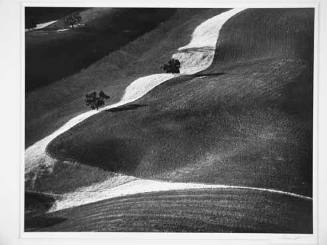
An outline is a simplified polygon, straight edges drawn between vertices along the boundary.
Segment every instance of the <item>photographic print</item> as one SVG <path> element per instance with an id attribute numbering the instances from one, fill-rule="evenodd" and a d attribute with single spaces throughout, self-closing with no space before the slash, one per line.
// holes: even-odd
<path id="1" fill-rule="evenodd" d="M 24 232 L 168 232 L 240 233 L 313 234 L 313 77 L 315 8 L 190 8 L 28 7 L 24 9 L 25 37 L 25 120 L 24 187 Z"/>

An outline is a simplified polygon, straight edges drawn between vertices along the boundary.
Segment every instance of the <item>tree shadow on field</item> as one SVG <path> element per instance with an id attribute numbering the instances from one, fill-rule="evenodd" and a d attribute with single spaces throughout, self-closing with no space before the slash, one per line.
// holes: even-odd
<path id="1" fill-rule="evenodd" d="M 227 74 L 225 72 L 211 73 L 206 73 L 201 72 L 194 74 L 190 75 L 186 75 L 184 74 L 181 76 L 173 78 L 159 85 L 161 88 L 172 86 L 176 86 L 176 85 L 192 81 L 192 79 L 197 78 L 204 77 L 219 76 Z M 152 93 L 154 92 L 152 91 L 151 91 Z"/>
<path id="2" fill-rule="evenodd" d="M 138 108 L 147 106 L 148 105 L 140 104 L 128 104 L 126 105 L 121 106 L 114 108 L 112 108 L 105 111 L 110 112 L 116 112 L 125 111 L 134 110 Z"/>
<path id="3" fill-rule="evenodd" d="M 210 76 L 218 76 L 226 74 L 223 72 L 219 72 L 217 73 L 198 73 L 193 76 L 195 77 Z"/>

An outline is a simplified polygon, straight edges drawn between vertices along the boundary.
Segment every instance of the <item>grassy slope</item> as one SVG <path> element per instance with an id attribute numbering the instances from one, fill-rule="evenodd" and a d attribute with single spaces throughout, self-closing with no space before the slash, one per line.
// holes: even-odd
<path id="1" fill-rule="evenodd" d="M 101 182 L 109 178 L 113 177 L 114 173 L 106 171 L 104 171 L 100 168 L 90 166 L 77 163 L 68 162 L 62 161 L 57 161 L 53 168 L 31 172 L 25 175 L 25 191 L 31 191 L 46 192 L 60 194 L 73 191 L 77 188 L 83 186 L 88 186 L 94 183 Z"/>
<path id="2" fill-rule="evenodd" d="M 32 18 L 37 24 L 44 23 L 50 21 L 56 20 L 62 18 L 67 15 L 76 11 L 80 11 L 84 9 L 82 8 L 77 8 L 57 7 L 25 7 L 25 16 L 28 18 Z"/>
<path id="3" fill-rule="evenodd" d="M 312 233 L 312 221 L 310 213 L 312 208 L 312 202 L 305 200 L 300 200 L 290 197 L 267 193 L 261 193 L 244 190 L 217 190 L 205 189 L 194 191 L 190 190 L 150 193 L 111 199 L 60 211 L 50 214 L 27 219 L 25 226 L 26 231 L 111 231 L 115 232 L 130 231 L 139 232 L 143 231 L 160 232 L 254 232 L 259 233 L 263 232 L 276 233 Z"/>
<path id="4" fill-rule="evenodd" d="M 178 47 L 185 45 L 190 41 L 192 33 L 197 25 L 223 11 L 222 9 L 181 9 L 169 20 L 163 23 L 157 28 L 141 37 L 119 50 L 111 54 L 82 72 L 73 76 L 36 91 L 28 101 L 28 117 L 26 121 L 26 144 L 28 145 L 36 140 L 49 134 L 59 127 L 70 118 L 88 109 L 84 104 L 84 94 L 92 89 L 102 89 L 112 96 L 111 103 L 119 100 L 122 95 L 125 88 L 134 80 L 142 76 L 162 72 L 159 67 L 168 60 Z M 53 171 L 41 173 L 36 182 L 32 172 L 30 176 L 26 176 L 26 188 L 31 190 L 44 191 L 59 193 L 70 191 L 78 187 L 88 185 L 93 182 L 97 182 L 111 176 L 111 173 L 105 172 L 96 167 L 91 167 L 83 165 L 77 166 L 58 161 Z"/>
<path id="5" fill-rule="evenodd" d="M 58 33 L 54 30 L 61 28 L 66 28 L 62 20 L 50 26 L 44 30 L 28 32 L 26 34 L 26 90 L 27 92 L 50 83 L 77 72 L 98 60 L 113 51 L 119 48 L 143 34 L 149 31 L 168 18 L 174 13 L 174 9 L 124 9 L 96 8 L 82 11 L 81 15 L 86 26 L 72 30 Z"/>
<path id="6" fill-rule="evenodd" d="M 223 27 L 216 59 L 212 66 L 200 76 L 179 78 L 163 84 L 136 103 L 144 106 L 131 110 L 123 110 L 116 112 L 104 112 L 90 118 L 56 139 L 47 147 L 51 154 L 60 159 L 72 158 L 86 164 L 99 166 L 104 169 L 149 178 L 170 180 L 242 185 L 273 188 L 311 195 L 312 177 L 311 139 L 312 135 L 312 59 L 313 27 L 313 10 L 307 9 L 270 10 L 252 9 L 235 16 Z M 225 75 L 216 75 L 223 71 Z"/>

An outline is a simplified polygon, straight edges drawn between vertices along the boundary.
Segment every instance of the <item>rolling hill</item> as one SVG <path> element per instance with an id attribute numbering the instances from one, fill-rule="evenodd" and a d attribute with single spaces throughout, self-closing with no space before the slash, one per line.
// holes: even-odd
<path id="1" fill-rule="evenodd" d="M 46 172 L 32 172 L 26 175 L 26 190 L 53 193 L 64 196 L 105 180 L 122 184 L 129 181 L 146 179 L 165 181 L 169 183 L 196 183 L 266 188 L 305 195 L 305 199 L 269 192 L 264 192 L 247 189 L 218 189 L 178 190 L 142 193 L 104 200 L 28 218 L 25 224 L 26 229 L 32 231 L 164 231 L 247 232 L 312 233 L 312 128 L 313 77 L 313 9 L 247 9 L 235 15 L 225 23 L 220 31 L 213 63 L 205 71 L 175 77 L 157 86 L 144 96 L 128 104 L 108 109 L 95 114 L 53 139 L 46 147 L 47 154 L 55 161 Z M 189 42 L 197 26 L 227 9 L 178 9 L 174 14 L 152 30 L 105 57 L 79 73 L 31 92 L 27 100 L 26 146 L 30 145 L 52 132 L 69 119 L 87 110 L 83 104 L 83 95 L 92 89 L 102 89 L 112 96 L 112 104 L 122 97 L 125 88 L 135 80 L 160 71 L 160 65 L 166 62 L 178 49 Z"/>

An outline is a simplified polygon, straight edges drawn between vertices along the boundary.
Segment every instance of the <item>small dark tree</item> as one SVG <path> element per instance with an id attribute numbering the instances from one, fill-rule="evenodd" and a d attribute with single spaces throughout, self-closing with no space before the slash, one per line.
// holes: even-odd
<path id="1" fill-rule="evenodd" d="M 162 68 L 163 68 L 163 70 L 167 73 L 180 73 L 180 61 L 177 59 L 173 59 L 173 58 L 168 61 L 168 64 L 164 64 Z"/>
<path id="2" fill-rule="evenodd" d="M 26 29 L 31 30 L 31 29 L 36 27 L 37 25 L 37 24 L 34 18 L 32 17 L 27 17 L 25 20 L 25 27 Z"/>
<path id="3" fill-rule="evenodd" d="M 104 104 L 105 106 L 105 100 L 109 99 L 111 97 L 107 95 L 102 91 L 100 91 L 98 96 L 97 97 L 97 92 L 93 92 L 88 94 L 86 94 L 85 98 L 85 102 L 87 106 L 91 107 L 91 109 L 95 109 L 98 110 L 98 108 L 103 106 Z"/>
<path id="4" fill-rule="evenodd" d="M 69 15 L 64 18 L 64 23 L 67 25 L 71 26 L 72 29 L 75 27 L 73 26 L 79 23 L 80 23 L 81 19 L 82 19 L 79 13 L 75 12 L 76 13 L 73 13 Z"/>
<path id="5" fill-rule="evenodd" d="M 111 97 L 107 95 L 102 91 L 99 92 L 99 97 L 104 99 L 108 99 Z"/>

